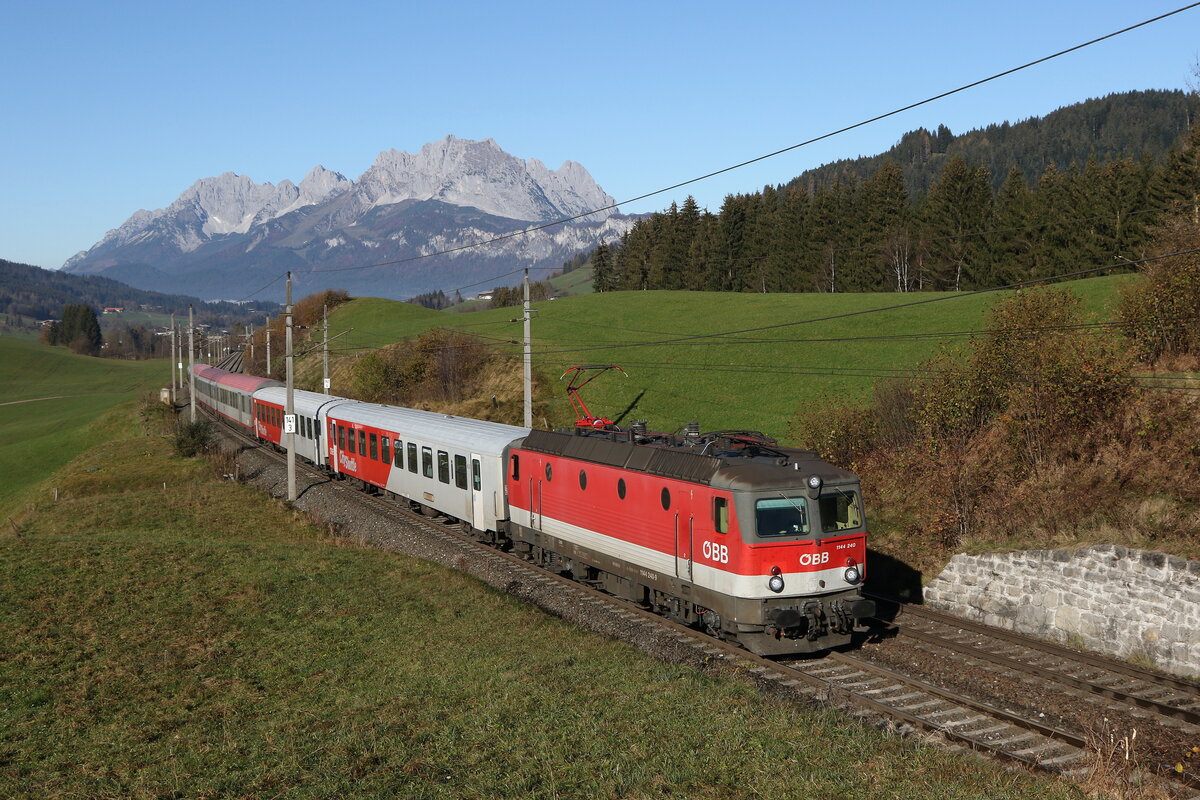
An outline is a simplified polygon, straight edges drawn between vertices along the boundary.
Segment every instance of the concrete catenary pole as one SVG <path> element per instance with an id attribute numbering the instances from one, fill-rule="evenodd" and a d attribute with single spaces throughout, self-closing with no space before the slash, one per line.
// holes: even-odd
<path id="1" fill-rule="evenodd" d="M 532 386 L 531 363 L 531 311 L 530 304 L 529 271 L 527 266 L 524 271 L 523 340 L 523 376 L 524 398 L 524 426 L 532 428 Z"/>
<path id="2" fill-rule="evenodd" d="M 170 400 L 173 408 L 176 401 L 177 384 L 176 383 L 177 376 L 176 369 L 176 328 L 174 311 L 171 315 L 170 344 L 171 374 Z"/>
<path id="3" fill-rule="evenodd" d="M 195 381 L 194 376 L 195 329 L 193 321 L 193 307 L 189 303 L 189 314 L 188 318 L 189 334 L 188 381 L 189 391 L 190 417 L 190 421 L 194 423 L 196 419 Z"/>
<path id="4" fill-rule="evenodd" d="M 293 502 L 297 499 L 296 484 L 295 436 L 296 424 L 294 405 L 293 357 L 293 343 L 292 294 L 291 271 L 287 272 L 286 292 L 286 332 L 285 337 L 286 359 L 286 411 L 287 419 L 285 423 L 288 430 L 286 434 L 288 489 L 288 501 Z"/>
<path id="5" fill-rule="evenodd" d="M 331 387 L 329 373 L 329 337 L 328 308 L 326 304 L 323 308 L 323 388 L 325 392 L 329 391 Z"/>
<path id="6" fill-rule="evenodd" d="M 265 345 L 266 349 L 266 366 L 264 374 L 264 377 L 269 377 L 271 372 L 271 336 L 270 319 L 268 315 L 266 322 L 266 341 Z"/>

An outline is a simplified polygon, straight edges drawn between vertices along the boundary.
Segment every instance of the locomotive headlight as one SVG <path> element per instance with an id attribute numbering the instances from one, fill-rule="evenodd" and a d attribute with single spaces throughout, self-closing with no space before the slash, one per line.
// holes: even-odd
<path id="1" fill-rule="evenodd" d="M 771 567 L 771 576 L 768 582 L 768 588 L 775 593 L 779 593 L 783 591 L 785 584 L 781 573 L 781 569 L 777 566 Z"/>
<path id="2" fill-rule="evenodd" d="M 810 499 L 818 499 L 823 482 L 820 476 L 814 474 L 809 476 L 806 482 L 808 489 L 807 494 Z"/>
<path id="3" fill-rule="evenodd" d="M 846 582 L 853 585 L 859 583 L 861 579 L 861 574 L 857 565 L 851 565 L 845 569 L 843 574 Z"/>

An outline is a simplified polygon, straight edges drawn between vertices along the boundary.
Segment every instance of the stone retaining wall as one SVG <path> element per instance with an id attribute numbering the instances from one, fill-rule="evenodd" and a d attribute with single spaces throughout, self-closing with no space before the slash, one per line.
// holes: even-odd
<path id="1" fill-rule="evenodd" d="M 1123 658 L 1143 657 L 1160 669 L 1179 675 L 1200 676 L 1200 563 L 1158 553 L 1103 544 L 1074 551 L 1030 551 L 954 556 L 942 573 L 924 589 L 925 602 L 932 607 L 976 621 Z"/>

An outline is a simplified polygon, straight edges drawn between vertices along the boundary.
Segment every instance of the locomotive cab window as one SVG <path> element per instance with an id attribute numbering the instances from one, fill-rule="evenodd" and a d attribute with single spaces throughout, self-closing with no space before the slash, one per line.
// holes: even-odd
<path id="1" fill-rule="evenodd" d="M 818 499 L 822 531 L 827 532 L 836 532 L 860 528 L 863 519 L 857 491 L 836 489 L 831 492 L 822 494 Z"/>
<path id="2" fill-rule="evenodd" d="M 727 533 L 729 528 L 729 510 L 727 498 L 721 497 L 713 497 L 713 522 L 715 531 L 719 533 Z"/>
<path id="3" fill-rule="evenodd" d="M 510 473 L 511 479 L 516 480 L 520 479 L 520 466 L 519 455 L 513 454 L 510 458 L 510 462 L 511 468 Z"/>
<path id="4" fill-rule="evenodd" d="M 803 535 L 809 533 L 809 525 L 806 499 L 802 497 L 760 498 L 755 505 L 757 531 L 759 536 L 771 537 Z"/>

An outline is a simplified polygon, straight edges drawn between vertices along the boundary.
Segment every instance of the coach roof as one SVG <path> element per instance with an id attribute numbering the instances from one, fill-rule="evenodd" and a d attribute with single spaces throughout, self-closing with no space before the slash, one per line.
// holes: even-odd
<path id="1" fill-rule="evenodd" d="M 513 441 L 527 435 L 531 429 L 480 420 L 398 407 L 358 402 L 337 405 L 329 411 L 329 416 L 336 420 L 374 427 L 397 433 L 402 438 L 413 438 L 422 443 L 447 445 L 466 451 L 499 454 Z"/>

